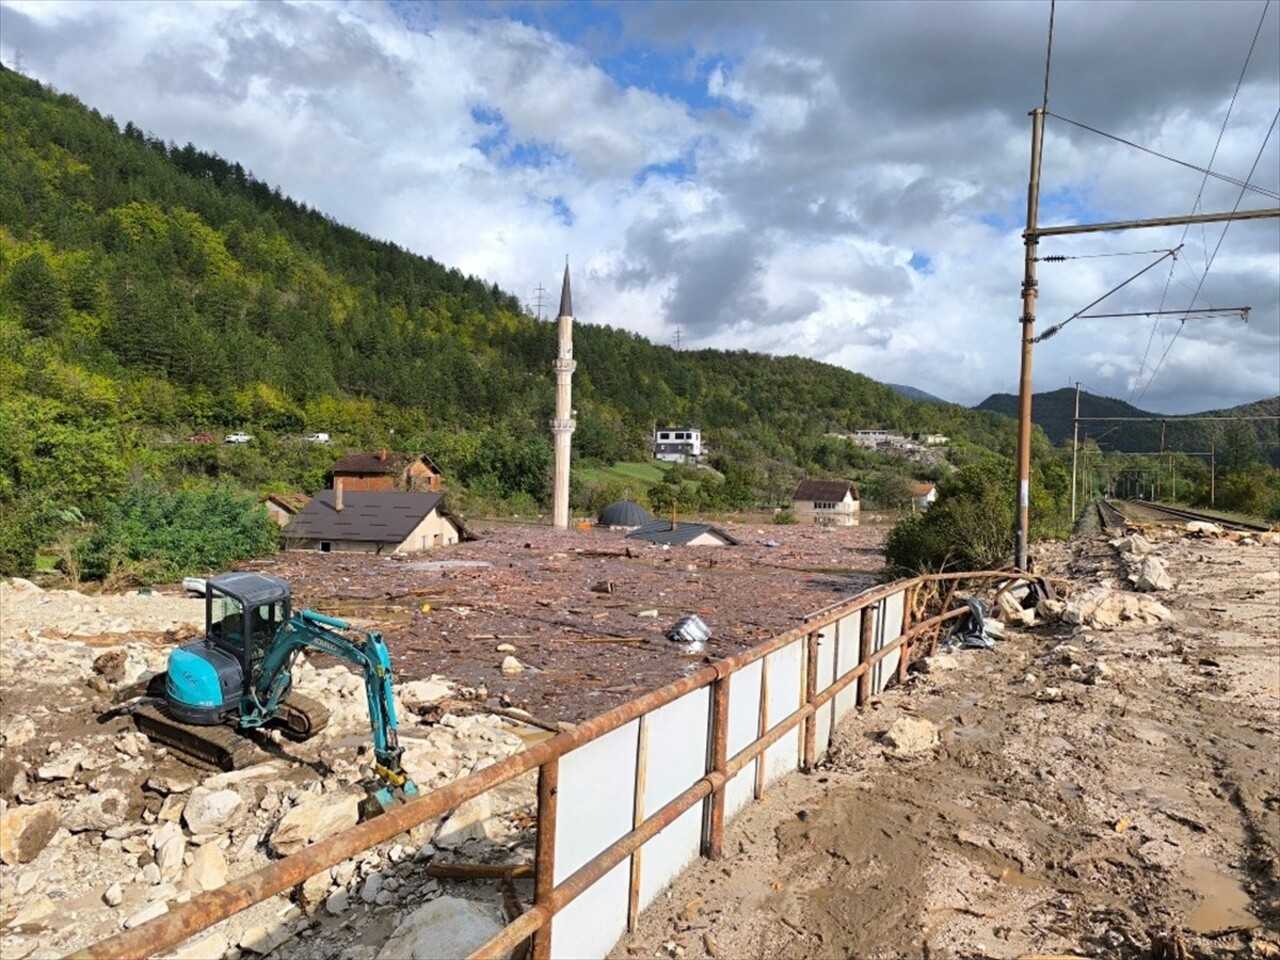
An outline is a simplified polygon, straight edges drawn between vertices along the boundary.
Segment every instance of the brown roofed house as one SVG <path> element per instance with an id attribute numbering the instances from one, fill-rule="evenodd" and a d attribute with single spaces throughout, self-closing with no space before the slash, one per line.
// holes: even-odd
<path id="1" fill-rule="evenodd" d="M 389 452 L 385 448 L 377 452 L 350 452 L 337 461 L 331 471 L 334 482 L 341 478 L 347 491 L 372 491 L 435 492 L 440 490 L 442 473 L 432 459 L 425 455 Z"/>
<path id="2" fill-rule="evenodd" d="M 793 512 L 800 523 L 812 522 L 820 525 L 835 526 L 857 526 L 860 509 L 860 497 L 857 490 L 851 482 L 843 480 L 805 480 L 800 483 L 793 494 Z"/>
<path id="3" fill-rule="evenodd" d="M 263 503 L 272 519 L 279 525 L 283 527 L 299 512 L 305 507 L 310 500 L 309 496 L 304 493 L 287 493 L 283 494 L 272 494 L 264 498 Z"/>

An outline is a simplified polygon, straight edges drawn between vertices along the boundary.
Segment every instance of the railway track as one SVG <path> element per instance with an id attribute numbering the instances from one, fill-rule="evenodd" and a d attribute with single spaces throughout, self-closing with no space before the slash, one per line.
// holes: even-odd
<path id="1" fill-rule="evenodd" d="M 1097 504 L 1100 520 L 1103 526 L 1123 526 L 1125 522 L 1198 521 L 1213 523 L 1224 529 L 1249 532 L 1270 531 L 1271 525 L 1224 519 L 1222 517 L 1145 501 L 1113 501 L 1099 500 Z"/>

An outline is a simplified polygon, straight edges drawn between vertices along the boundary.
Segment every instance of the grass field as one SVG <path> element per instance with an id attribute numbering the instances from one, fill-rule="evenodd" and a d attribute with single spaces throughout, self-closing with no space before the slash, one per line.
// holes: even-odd
<path id="1" fill-rule="evenodd" d="M 660 482 L 665 473 L 671 469 L 671 465 L 655 461 L 643 462 L 629 462 L 623 461 L 606 468 L 592 467 L 575 467 L 574 472 L 583 482 L 594 483 L 621 480 L 647 486 Z"/>

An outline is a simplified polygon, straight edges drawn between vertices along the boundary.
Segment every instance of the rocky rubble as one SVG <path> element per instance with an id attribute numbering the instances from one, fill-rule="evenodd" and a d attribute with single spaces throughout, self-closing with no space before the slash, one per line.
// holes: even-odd
<path id="1" fill-rule="evenodd" d="M 161 915 L 180 903 L 357 823 L 363 782 L 372 772 L 363 681 L 342 666 L 318 666 L 303 659 L 294 670 L 296 689 L 331 708 L 331 722 L 317 737 L 299 745 L 267 733 L 261 764 L 224 774 L 192 767 L 136 731 L 127 715 L 108 716 L 114 689 L 166 664 L 168 646 L 159 640 L 190 635 L 203 615 L 202 602 L 170 597 L 84 598 L 23 583 L 0 585 L 5 612 L 0 666 L 0 954 L 8 960 L 64 954 Z M 175 957 L 409 956 L 422 941 L 422 926 L 461 911 L 475 935 L 501 921 L 501 898 L 484 884 L 441 881 L 426 875 L 432 864 L 444 860 L 520 863 L 531 860 L 530 816 L 535 794 L 531 775 L 458 808 L 449 816 L 313 877 L 287 897 L 275 897 L 226 921 L 176 952 Z M 396 686 L 405 767 L 424 793 L 515 753 L 540 730 L 482 712 L 456 717 L 438 706 L 458 691 L 443 677 Z M 149 604 L 157 605 L 144 625 L 156 635 L 137 641 L 127 619 Z M 393 931 L 410 953 L 384 952 Z M 428 916 L 421 912 L 439 897 L 444 904 Z M 87 618 L 89 627 L 69 626 L 65 619 Z"/>

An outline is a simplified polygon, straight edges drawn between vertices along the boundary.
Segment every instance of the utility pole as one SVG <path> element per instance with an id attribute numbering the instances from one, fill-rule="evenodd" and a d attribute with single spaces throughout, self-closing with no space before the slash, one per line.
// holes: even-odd
<path id="1" fill-rule="evenodd" d="M 1210 453 L 1211 463 L 1211 508 L 1215 505 L 1216 495 L 1215 485 L 1216 483 L 1216 440 L 1211 440 L 1211 449 Z"/>
<path id="2" fill-rule="evenodd" d="M 1038 207 L 1040 171 L 1040 154 L 1043 137 L 1044 110 L 1038 108 L 1030 113 L 1033 119 L 1030 179 L 1028 189 L 1028 207 L 1027 228 L 1024 233 L 1025 257 L 1024 265 L 1021 368 L 1019 390 L 1018 483 L 1018 512 L 1015 536 L 1016 564 L 1018 569 L 1025 570 L 1029 525 L 1029 502 L 1032 365 L 1032 352 L 1037 286 L 1035 264 L 1039 238 L 1045 237 L 1172 226 L 1280 218 L 1280 208 L 1268 208 L 1196 215 L 1049 227 L 1038 227 Z M 1135 420 L 1156 418 L 1083 418 L 1090 419 Z"/>
<path id="3" fill-rule="evenodd" d="M 1082 449 L 1082 457 L 1083 461 L 1081 473 L 1081 500 L 1087 499 L 1088 488 L 1087 487 L 1088 478 L 1087 465 L 1087 434 L 1086 432 Z"/>
<path id="4" fill-rule="evenodd" d="M 545 301 L 546 290 L 540 282 L 534 293 L 534 302 L 536 313 L 536 319 L 540 321 L 542 318 L 542 311 Z"/>
<path id="5" fill-rule="evenodd" d="M 1017 525 L 1015 535 L 1016 569 L 1026 571 L 1029 534 L 1029 506 L 1032 361 L 1037 286 L 1036 271 L 1039 236 L 1037 232 L 1042 143 L 1045 110 L 1039 107 L 1029 113 L 1032 118 L 1032 139 L 1027 204 L 1027 227 L 1024 236 L 1024 278 L 1022 286 L 1023 312 L 1021 319 L 1022 334 L 1019 391 L 1019 430 L 1017 448 L 1018 488 Z"/>
<path id="6" fill-rule="evenodd" d="M 1075 406 L 1073 424 L 1073 444 L 1071 513 L 1073 524 L 1077 516 L 1076 507 L 1076 475 L 1080 404 L 1080 382 L 1076 381 Z"/>

